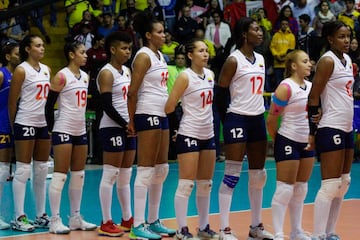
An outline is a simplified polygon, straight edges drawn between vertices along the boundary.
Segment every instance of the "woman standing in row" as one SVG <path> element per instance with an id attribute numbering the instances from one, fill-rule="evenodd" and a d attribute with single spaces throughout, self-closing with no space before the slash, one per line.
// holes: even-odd
<path id="1" fill-rule="evenodd" d="M 186 221 L 189 197 L 196 181 L 196 203 L 199 215 L 199 230 L 196 236 L 201 239 L 207 239 L 218 238 L 218 234 L 209 228 L 209 221 L 210 194 L 212 187 L 212 180 L 215 164 L 215 143 L 213 125 L 213 114 L 212 110 L 214 79 L 214 73 L 207 68 L 209 57 L 206 44 L 201 40 L 193 40 L 186 45 L 186 55 L 190 63 L 190 67 L 183 71 L 177 78 L 174 86 L 165 107 L 165 111 L 171 119 L 178 120 L 174 109 L 181 98 L 182 108 L 184 113 L 181 120 L 176 140 L 177 155 L 179 164 L 179 179 L 174 201 L 178 230 L 176 234 L 176 239 L 190 239 L 194 237 L 189 231 Z"/>
<path id="2" fill-rule="evenodd" d="M 15 68 L 11 83 L 9 97 L 9 115 L 10 121 L 14 134 L 16 162 L 16 168 L 13 183 L 13 189 L 15 213 L 15 220 L 11 223 L 13 229 L 26 232 L 33 231 L 35 227 L 48 228 L 49 218 L 45 212 L 46 194 L 46 179 L 48 172 L 48 167 L 47 162 L 49 157 L 51 145 L 44 113 L 45 105 L 49 90 L 50 82 L 50 68 L 40 62 L 44 55 L 45 49 L 43 40 L 39 36 L 33 35 L 28 35 L 21 41 L 19 50 L 22 63 Z M 26 188 L 26 184 L 31 175 L 31 162 L 33 158 L 33 188 L 36 201 L 36 218 L 34 222 L 29 221 L 24 210 L 24 205 Z"/>
<path id="3" fill-rule="evenodd" d="M 302 216 L 304 200 L 306 196 L 308 188 L 308 181 L 312 171 L 314 160 L 314 151 L 306 150 L 308 139 L 309 127 L 307 121 L 307 113 L 306 109 L 308 96 L 311 88 L 311 82 L 305 79 L 310 75 L 312 65 L 308 55 L 303 51 L 299 50 L 295 50 L 286 56 L 285 63 L 285 78 L 278 86 L 273 96 L 267 121 L 267 129 L 274 142 L 274 153 L 276 164 L 276 172 L 277 176 L 276 189 L 272 201 L 272 215 L 275 240 L 284 240 L 283 225 L 286 211 L 288 207 L 290 211 L 291 227 L 291 234 L 290 239 L 309 240 L 312 239 L 305 234 L 302 228 Z M 278 122 L 281 115 L 281 124 L 278 129 Z"/>
<path id="4" fill-rule="evenodd" d="M 97 78 L 97 85 L 100 93 L 101 105 L 104 113 L 100 123 L 100 134 L 103 145 L 103 172 L 99 192 L 103 218 L 98 234 L 109 236 L 121 236 L 125 231 L 129 231 L 133 222 L 131 207 L 130 180 L 132 173 L 132 165 L 135 157 L 136 145 L 136 137 L 128 135 L 127 128 L 129 119 L 127 105 L 127 92 L 129 88 L 131 77 L 130 69 L 123 65 L 128 61 L 131 56 L 132 39 L 129 33 L 123 32 L 115 32 L 108 35 L 105 40 L 105 49 L 111 60 L 100 71 Z M 114 223 L 111 216 L 111 206 L 113 187 L 116 181 L 117 187 L 117 192 L 122 211 L 122 221 L 119 227 Z"/>
<path id="5" fill-rule="evenodd" d="M 87 138 L 85 124 L 85 115 L 87 99 L 87 93 L 89 81 L 89 76 L 79 68 L 86 64 L 87 57 L 85 47 L 81 42 L 74 42 L 72 43 L 66 43 L 64 49 L 65 57 L 68 61 L 68 65 L 59 71 L 52 80 L 45 108 L 46 120 L 48 126 L 49 132 L 52 132 L 52 142 L 54 154 L 54 173 L 49 188 L 49 197 L 52 216 L 50 222 L 49 232 L 56 234 L 66 234 L 73 230 L 95 230 L 97 225 L 86 222 L 80 214 L 80 210 L 85 173 L 84 169 L 88 151 Z M 63 224 L 60 214 L 61 195 L 67 176 L 70 168 L 69 196 L 70 202 L 70 215 L 68 227 Z M 54 121 L 54 106 L 57 101 L 58 105 L 58 117 Z"/>

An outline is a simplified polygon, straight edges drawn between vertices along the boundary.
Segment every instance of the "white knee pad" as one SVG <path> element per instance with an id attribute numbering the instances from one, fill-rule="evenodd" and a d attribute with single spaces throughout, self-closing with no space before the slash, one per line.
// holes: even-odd
<path id="1" fill-rule="evenodd" d="M 193 180 L 185 179 L 179 179 L 178 184 L 178 186 L 175 195 L 178 196 L 185 198 L 189 198 L 189 196 L 190 196 L 194 186 L 194 182 Z"/>
<path id="2" fill-rule="evenodd" d="M 103 172 L 101 181 L 100 185 L 101 184 L 111 187 L 113 186 L 116 180 L 118 175 L 119 175 L 119 170 L 118 168 L 111 165 L 106 164 L 104 165 L 103 166 Z"/>
<path id="3" fill-rule="evenodd" d="M 308 183 L 306 182 L 296 182 L 294 186 L 293 200 L 300 202 L 302 202 L 304 201 L 308 191 Z"/>
<path id="4" fill-rule="evenodd" d="M 348 174 L 342 174 L 341 179 L 341 185 L 338 192 L 337 197 L 343 198 L 347 192 L 349 188 L 351 181 L 350 173 L 346 173 Z"/>
<path id="5" fill-rule="evenodd" d="M 135 180 L 134 186 L 143 187 L 147 188 L 151 183 L 151 181 L 150 181 L 153 177 L 153 176 L 155 169 L 154 167 L 137 167 L 137 172 Z"/>
<path id="6" fill-rule="evenodd" d="M 264 186 L 266 182 L 267 176 L 267 174 L 265 169 L 250 169 L 249 172 L 249 183 L 248 181 L 249 188 L 262 189 Z"/>
<path id="7" fill-rule="evenodd" d="M 235 188 L 235 187 L 239 180 L 240 174 L 242 167 L 242 162 L 237 161 L 227 160 L 225 163 L 224 177 L 222 182 L 225 185 L 229 188 L 231 189 Z M 220 192 L 222 188 L 220 188 Z"/>
<path id="8" fill-rule="evenodd" d="M 37 184 L 38 182 L 42 182 L 41 183 L 45 181 L 48 173 L 48 165 L 46 161 L 33 161 L 34 177 L 33 175 L 34 183 Z"/>
<path id="9" fill-rule="evenodd" d="M 49 188 L 49 192 L 54 192 L 61 193 L 62 191 L 67 178 L 67 174 L 62 173 L 58 172 L 54 172 L 52 176 L 52 179 Z"/>
<path id="10" fill-rule="evenodd" d="M 10 171 L 10 163 L 8 162 L 0 162 L 0 183 L 6 182 L 7 178 L 9 177 Z"/>
<path id="11" fill-rule="evenodd" d="M 27 182 L 31 175 L 31 165 L 27 163 L 17 162 L 16 164 L 16 168 L 14 176 L 14 180 L 15 179 L 20 182 L 25 183 Z"/>
<path id="12" fill-rule="evenodd" d="M 79 171 L 71 171 L 70 181 L 69 185 L 69 189 L 79 190 L 83 188 L 84 183 L 85 171 L 83 170 Z"/>
<path id="13" fill-rule="evenodd" d="M 119 174 L 117 178 L 117 188 L 122 188 L 122 187 L 130 184 L 131 177 L 132 173 L 132 167 L 128 168 L 120 168 Z"/>
<path id="14" fill-rule="evenodd" d="M 272 204 L 280 205 L 284 205 L 287 206 L 293 194 L 294 189 L 294 185 L 291 185 L 284 182 L 278 181 L 276 183 L 276 190 L 273 197 L 272 202 Z"/>
<path id="15" fill-rule="evenodd" d="M 318 195 L 321 197 L 330 201 L 332 201 L 337 195 L 341 186 L 341 178 L 332 178 L 330 179 L 322 180 L 320 190 L 319 188 Z"/>
<path id="16" fill-rule="evenodd" d="M 199 196 L 209 196 L 211 192 L 212 186 L 212 180 L 197 180 L 196 183 L 196 187 L 197 187 L 196 191 L 196 195 Z"/>
<path id="17" fill-rule="evenodd" d="M 155 165 L 155 169 L 154 174 L 152 178 L 152 184 L 162 184 L 165 180 L 168 174 L 169 170 L 169 165 L 166 163 L 162 164 L 159 164 Z"/>

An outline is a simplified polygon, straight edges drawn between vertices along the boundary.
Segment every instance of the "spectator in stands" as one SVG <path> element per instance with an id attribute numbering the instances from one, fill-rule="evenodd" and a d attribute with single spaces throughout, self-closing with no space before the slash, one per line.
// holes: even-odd
<path id="1" fill-rule="evenodd" d="M 360 15 L 360 11 L 359 13 L 355 8 L 355 0 L 345 0 L 345 4 L 346 6 L 345 10 L 338 15 L 338 20 L 349 26 L 354 34 L 355 34 L 355 26 L 357 26 L 359 24 L 358 19 Z"/>
<path id="2" fill-rule="evenodd" d="M 272 23 L 267 17 L 267 13 L 265 9 L 266 8 L 259 8 L 257 11 L 258 18 L 258 22 L 260 26 L 263 26 L 264 30 L 265 30 L 270 33 L 272 33 L 272 28 L 273 30 Z"/>
<path id="3" fill-rule="evenodd" d="M 81 30 L 80 34 L 76 35 L 74 38 L 74 40 L 81 42 L 84 44 L 86 50 L 90 49 L 92 46 L 92 41 L 94 37 L 94 34 L 92 34 L 92 28 L 89 22 L 82 22 L 80 30 Z"/>
<path id="4" fill-rule="evenodd" d="M 312 25 L 312 20 L 314 19 L 315 15 L 315 8 L 318 2 L 318 0 L 311 0 L 313 1 L 307 0 L 297 0 L 293 9 L 292 8 L 294 18 L 299 22 L 299 16 L 303 14 L 306 14 L 310 16 L 310 25 Z"/>
<path id="5" fill-rule="evenodd" d="M 114 25 L 114 22 L 113 17 L 111 12 L 106 12 L 101 15 L 102 17 L 102 22 L 100 26 L 98 27 L 97 32 L 98 35 L 102 35 L 105 37 L 109 35 L 111 33 L 116 31 L 117 30 L 117 26 Z"/>
<path id="6" fill-rule="evenodd" d="M 320 51 L 318 51 L 322 48 L 318 45 L 317 41 L 317 37 L 316 33 L 313 28 L 309 25 L 310 21 L 310 17 L 306 14 L 303 14 L 299 16 L 300 29 L 299 34 L 297 38 L 297 49 L 301 49 L 309 55 L 312 66 L 316 66 L 315 65 L 320 56 Z"/>
<path id="7" fill-rule="evenodd" d="M 75 24 L 72 29 L 71 31 L 71 35 L 75 36 L 81 33 L 81 29 L 84 23 L 86 22 L 87 25 L 90 25 L 91 29 L 93 34 L 96 33 L 98 25 L 99 25 L 97 18 L 94 17 L 89 10 L 85 10 L 83 13 L 81 21 Z"/>
<path id="8" fill-rule="evenodd" d="M 162 7 L 158 5 L 157 0 L 147 0 L 148 7 L 143 10 L 146 11 L 152 14 L 156 19 L 164 24 L 164 18 L 163 11 Z"/>
<path id="9" fill-rule="evenodd" d="M 135 15 L 135 14 L 139 12 L 140 11 L 135 8 L 135 1 L 133 0 L 127 0 L 126 2 L 126 6 L 128 6 L 124 9 L 120 10 L 119 15 L 125 16 L 125 17 L 128 22 L 132 21 Z"/>
<path id="10" fill-rule="evenodd" d="M 91 13 L 95 12 L 94 11 L 89 1 L 87 0 L 66 0 L 65 3 L 66 10 L 67 14 L 67 21 L 69 29 L 69 32 L 72 32 L 70 31 L 74 26 L 75 24 L 80 22 L 83 18 L 83 14 L 85 10 L 87 10 Z"/>
<path id="11" fill-rule="evenodd" d="M 285 5 L 281 10 L 277 19 L 274 27 L 273 30 L 274 33 L 278 32 L 281 27 L 281 23 L 282 19 L 287 18 L 288 20 L 289 27 L 292 33 L 296 36 L 297 36 L 298 32 L 298 21 L 294 18 L 292 10 L 290 6 L 289 5 Z"/>
<path id="12" fill-rule="evenodd" d="M 324 0 L 322 0 L 319 5 L 319 10 L 314 19 L 313 18 L 313 23 L 312 25 L 318 37 L 321 37 L 323 25 L 327 22 L 334 21 L 336 20 L 336 16 L 334 15 L 330 9 L 330 6 L 328 1 Z"/>
<path id="13" fill-rule="evenodd" d="M 165 58 L 165 54 L 168 58 L 168 61 L 166 62 L 173 62 L 174 60 L 175 54 L 175 50 L 179 45 L 180 44 L 176 41 L 174 41 L 172 36 L 170 32 L 166 30 L 165 31 L 165 42 L 162 46 L 160 50 L 164 55 Z"/>
<path id="14" fill-rule="evenodd" d="M 243 17 L 247 16 L 246 15 L 246 6 L 244 0 L 234 0 L 224 8 L 224 20 L 230 24 L 231 29 L 233 29 L 235 25 L 236 22 Z"/>
<path id="15" fill-rule="evenodd" d="M 289 0 L 275 0 L 276 3 L 278 8 L 278 12 L 280 12 L 283 7 L 287 5 L 289 5 L 292 9 L 294 6 L 294 5 L 293 1 Z"/>
<path id="16" fill-rule="evenodd" d="M 330 5 L 330 9 L 335 16 L 337 16 L 342 12 L 344 11 L 346 7 L 345 5 L 345 1 L 343 0 L 333 0 L 329 1 Z M 326 0 L 321 0 L 321 2 L 324 1 L 328 1 Z"/>
<path id="17" fill-rule="evenodd" d="M 203 14 L 205 13 L 207 9 L 203 7 L 196 5 L 195 5 L 193 0 L 186 0 L 186 4 L 190 9 L 190 17 L 196 21 L 199 25 L 202 25 L 204 20 L 203 19 Z"/>
<path id="18" fill-rule="evenodd" d="M 181 43 L 185 43 L 187 42 L 194 37 L 196 29 L 198 28 L 198 25 L 196 21 L 190 17 L 190 7 L 186 5 L 185 4 L 182 8 L 182 15 L 179 19 L 177 23 L 176 29 L 177 29 L 176 35 L 176 39 Z"/>
<path id="19" fill-rule="evenodd" d="M 212 13 L 216 11 L 217 12 L 221 12 L 223 17 L 223 12 L 220 8 L 219 1 L 217 0 L 211 0 L 209 4 L 208 5 L 206 12 L 205 12 L 202 14 L 203 18 L 203 26 L 206 30 L 206 26 L 212 23 L 214 23 L 214 18 L 212 17 Z"/>
<path id="20" fill-rule="evenodd" d="M 17 16 L 13 16 L 15 17 L 12 17 L 6 21 L 5 21 L 0 25 L 0 29 L 3 29 L 4 37 L 4 39 L 0 42 L 4 43 L 7 41 L 12 41 L 10 42 L 18 43 L 27 35 L 29 31 L 23 31 L 20 24 L 20 23 L 16 20 L 20 18 Z"/>
<path id="21" fill-rule="evenodd" d="M 289 50 L 295 49 L 296 43 L 295 39 L 295 35 L 292 33 L 289 27 L 289 19 L 285 17 L 283 17 L 280 22 L 281 26 L 280 30 L 275 33 L 271 41 L 270 45 L 270 49 L 274 58 L 274 71 L 276 83 L 276 87 L 284 77 L 285 63 L 285 57 Z"/>
<path id="22" fill-rule="evenodd" d="M 125 16 L 121 15 L 120 14 L 117 18 L 117 21 L 118 31 L 122 31 L 126 32 L 130 34 L 132 38 L 132 44 L 133 42 L 132 49 L 132 55 L 134 55 L 139 48 L 139 40 L 136 35 L 136 34 L 133 29 L 129 26 L 129 21 L 126 21 L 126 20 Z"/>

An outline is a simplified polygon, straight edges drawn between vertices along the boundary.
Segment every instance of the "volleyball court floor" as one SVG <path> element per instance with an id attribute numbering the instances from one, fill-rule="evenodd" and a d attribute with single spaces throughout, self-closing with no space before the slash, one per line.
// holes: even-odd
<path id="1" fill-rule="evenodd" d="M 351 174 L 352 180 L 350 188 L 345 197 L 337 227 L 337 232 L 341 237 L 342 240 L 355 240 L 360 239 L 360 163 L 354 163 Z M 247 191 L 248 191 L 247 183 L 248 179 L 247 162 L 244 162 L 240 180 L 235 189 L 231 208 L 230 221 L 231 226 L 239 240 L 243 240 L 247 239 L 250 221 L 249 203 Z M 95 223 L 99 225 L 101 221 L 101 210 L 98 191 L 102 172 L 101 166 L 97 167 L 92 164 L 86 171 L 81 213 L 87 221 Z M 101 240 L 108 239 L 110 237 L 98 236 L 96 231 L 85 232 L 79 231 L 74 231 L 67 235 L 60 235 L 50 234 L 45 230 L 37 229 L 31 233 L 26 233 L 10 230 L 0 230 L 0 239 L 33 240 L 77 240 L 81 239 L 92 240 Z M 175 214 L 173 202 L 178 180 L 178 163 L 170 163 L 170 171 L 164 186 L 160 212 L 160 217 L 167 226 L 176 228 Z M 275 162 L 272 160 L 267 160 L 266 167 L 268 176 L 266 185 L 264 189 L 263 212 L 263 221 L 266 229 L 272 232 L 271 215 L 271 201 L 276 185 L 276 175 Z M 318 163 L 316 163 L 309 184 L 309 188 L 305 203 L 303 219 L 303 227 L 305 231 L 311 232 L 313 223 L 313 203 L 317 192 L 320 186 L 320 168 Z M 219 218 L 218 189 L 223 176 L 224 162 L 217 162 L 213 180 L 213 187 L 211 195 L 210 214 L 210 224 L 212 229 L 218 231 L 219 229 Z M 3 198 L 1 201 L 1 214 L 6 221 L 10 221 L 14 215 L 11 182 L 7 182 L 4 187 Z M 195 189 L 189 199 L 188 220 L 188 225 L 192 233 L 196 235 L 197 221 L 197 213 L 195 201 Z M 25 210 L 30 220 L 35 218 L 35 209 L 34 197 L 31 188 L 32 184 L 30 179 L 27 186 L 27 191 L 25 203 Z M 64 224 L 67 224 L 69 211 L 69 201 L 67 192 L 68 188 L 66 183 L 62 196 L 61 214 Z M 120 222 L 121 218 L 121 210 L 115 193 L 114 191 L 112 214 L 114 222 Z M 290 231 L 288 215 L 285 224 L 285 234 L 288 236 Z M 136 167 L 134 166 L 132 181 L 133 184 L 136 172 Z M 50 214 L 49 204 L 47 201 L 47 213 Z M 128 239 L 128 235 L 126 234 L 121 238 Z"/>

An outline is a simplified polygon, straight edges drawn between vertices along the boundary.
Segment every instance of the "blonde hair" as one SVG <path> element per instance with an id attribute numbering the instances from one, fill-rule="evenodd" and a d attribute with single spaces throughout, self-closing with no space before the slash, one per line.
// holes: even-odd
<path id="1" fill-rule="evenodd" d="M 294 50 L 290 52 L 286 55 L 285 62 L 285 68 L 284 77 L 287 78 L 291 76 L 293 74 L 292 63 L 296 63 L 298 59 L 299 54 L 302 53 L 306 53 L 302 50 Z"/>

